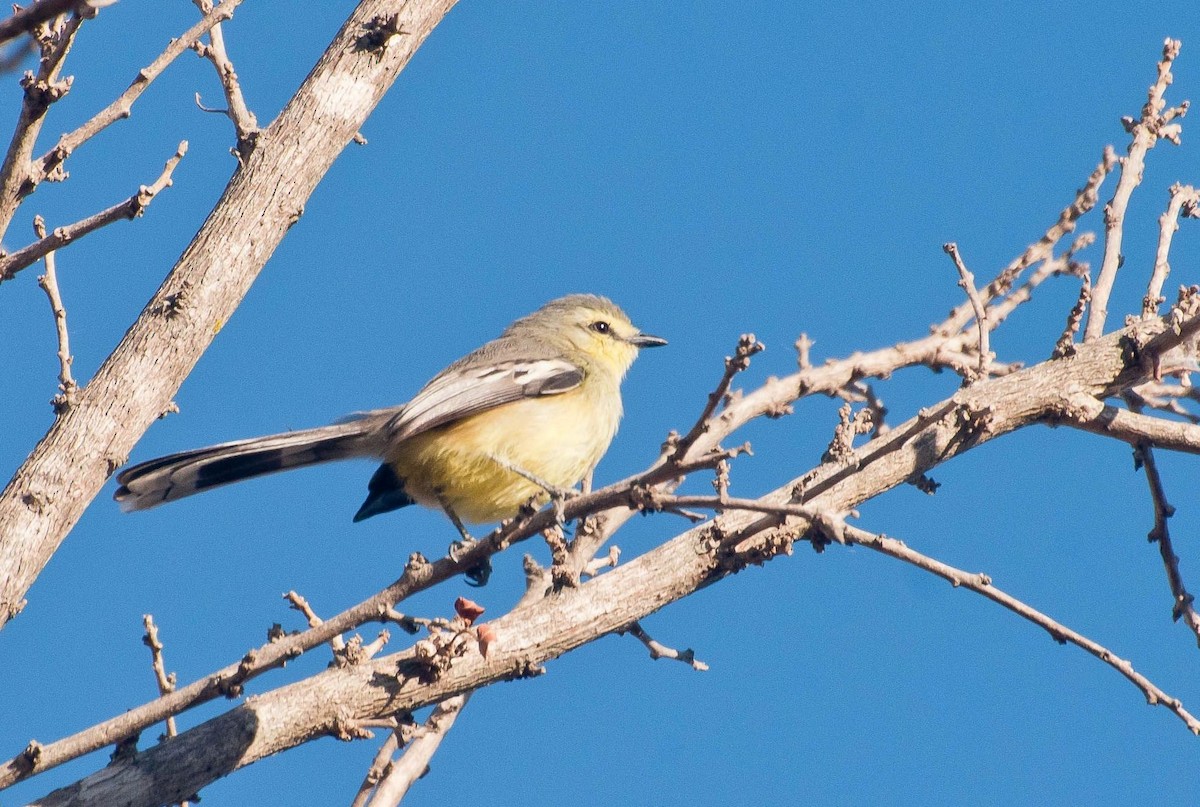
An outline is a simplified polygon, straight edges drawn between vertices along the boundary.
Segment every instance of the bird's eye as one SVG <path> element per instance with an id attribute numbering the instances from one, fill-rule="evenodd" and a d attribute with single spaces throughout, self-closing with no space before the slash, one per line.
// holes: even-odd
<path id="1" fill-rule="evenodd" d="M 591 324 L 590 328 L 600 334 L 609 334 L 611 331 L 611 327 L 609 323 L 605 321 L 596 321 Z"/>

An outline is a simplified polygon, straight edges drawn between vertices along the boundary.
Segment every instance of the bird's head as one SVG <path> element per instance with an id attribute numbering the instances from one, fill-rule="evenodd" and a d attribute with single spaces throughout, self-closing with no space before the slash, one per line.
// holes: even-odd
<path id="1" fill-rule="evenodd" d="M 621 309 L 607 298 L 586 294 L 574 294 L 551 301 L 533 313 L 515 323 L 513 327 L 523 327 L 560 346 L 567 357 L 590 369 L 599 369 L 610 373 L 620 380 L 636 357 L 640 348 L 666 345 L 666 339 L 641 332 Z"/>

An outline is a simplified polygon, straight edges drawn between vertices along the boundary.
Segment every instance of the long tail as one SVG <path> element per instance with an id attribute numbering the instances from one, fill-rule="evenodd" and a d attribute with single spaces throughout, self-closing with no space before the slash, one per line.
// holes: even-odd
<path id="1" fill-rule="evenodd" d="M 354 457 L 379 457 L 378 440 L 379 418 L 364 417 L 358 419 L 323 427 L 242 440 L 176 453 L 129 467 L 117 476 L 120 485 L 114 497 L 124 511 L 144 510 L 219 486 L 279 471 Z"/>

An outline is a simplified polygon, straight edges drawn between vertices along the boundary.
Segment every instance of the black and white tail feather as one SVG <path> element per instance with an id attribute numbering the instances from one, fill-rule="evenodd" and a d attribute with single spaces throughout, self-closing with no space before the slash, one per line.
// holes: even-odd
<path id="1" fill-rule="evenodd" d="M 175 453 L 130 467 L 118 476 L 119 487 L 114 497 L 124 511 L 143 510 L 230 483 L 290 469 L 359 457 L 380 458 L 379 430 L 398 410 L 387 413 L 365 414 L 344 422 L 322 427 L 241 440 Z"/>

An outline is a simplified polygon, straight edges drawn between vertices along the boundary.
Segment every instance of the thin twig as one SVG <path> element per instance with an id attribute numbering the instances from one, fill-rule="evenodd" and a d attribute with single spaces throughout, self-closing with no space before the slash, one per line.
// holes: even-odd
<path id="1" fill-rule="evenodd" d="M 961 256 L 956 243 L 949 242 L 943 245 L 943 250 L 951 257 L 960 276 L 958 285 L 965 291 L 975 316 L 978 335 L 978 366 L 975 377 L 967 379 L 968 384 L 985 375 L 986 368 L 991 359 L 988 314 L 986 307 L 975 285 L 973 274 L 967 268 Z"/>
<path id="2" fill-rule="evenodd" d="M 1200 644 L 1200 615 L 1194 607 L 1194 596 L 1187 590 L 1179 566 L 1179 559 L 1174 551 L 1168 521 L 1175 513 L 1175 509 L 1168 501 L 1153 449 L 1149 443 L 1143 442 L 1134 445 L 1135 465 L 1139 465 L 1144 472 L 1149 487 L 1154 513 L 1154 526 L 1147 536 L 1150 542 L 1157 543 L 1172 597 L 1172 616 L 1177 621 L 1182 618 Z M 1126 395 L 1124 399 L 1134 414 L 1140 414 L 1140 405 L 1132 396 Z"/>
<path id="3" fill-rule="evenodd" d="M 557 588 L 577 585 L 579 581 L 578 573 L 574 570 L 569 562 L 570 556 L 569 546 L 562 526 L 557 523 L 541 531 L 542 536 L 546 542 L 551 554 L 551 575 L 553 584 Z M 561 508 L 561 500 L 556 506 Z"/>
<path id="4" fill-rule="evenodd" d="M 71 354 L 66 313 L 57 282 L 55 253 L 51 251 L 44 254 L 46 273 L 38 278 L 38 284 L 47 295 L 55 323 L 57 340 L 57 355 L 59 363 L 59 392 L 50 400 L 56 414 L 62 414 L 75 403 L 78 386 L 71 373 L 73 358 Z M 39 214 L 34 221 L 35 234 L 40 238 L 45 238 L 45 222 Z"/>
<path id="5" fill-rule="evenodd" d="M 282 595 L 289 603 L 291 607 L 304 615 L 310 628 L 317 628 L 323 624 L 323 620 L 318 616 L 304 597 L 294 590 L 290 590 Z M 335 654 L 345 651 L 345 639 L 339 634 L 332 637 L 329 642 L 331 648 Z"/>
<path id="6" fill-rule="evenodd" d="M 1064 254 L 1047 258 L 1021 285 L 988 307 L 988 322 L 990 331 L 995 331 L 1018 307 L 1031 299 L 1033 292 L 1048 279 L 1066 274 L 1078 277 L 1088 273 L 1088 264 L 1076 260 L 1075 255 L 1095 242 L 1095 233 L 1085 232 L 1079 235 Z"/>
<path id="7" fill-rule="evenodd" d="M 1062 624 L 994 586 L 988 575 L 967 573 L 912 550 L 904 542 L 881 535 L 876 535 L 847 525 L 844 534 L 849 542 L 862 545 L 930 572 L 948 581 L 956 587 L 964 587 L 981 595 L 1046 630 L 1057 642 L 1074 644 L 1115 669 L 1143 693 L 1149 705 L 1162 705 L 1181 719 L 1193 734 L 1200 735 L 1200 721 L 1185 709 L 1181 701 L 1169 695 L 1142 674 L 1136 671 L 1128 660 L 1122 659 L 1100 644 Z"/>
<path id="8" fill-rule="evenodd" d="M 1162 289 L 1170 271 L 1169 254 L 1173 235 L 1178 229 L 1180 216 L 1196 218 L 1200 216 L 1200 195 L 1194 186 L 1175 183 L 1170 188 L 1170 199 L 1167 208 L 1159 219 L 1159 236 L 1154 267 L 1143 302 L 1142 317 L 1148 319 L 1157 316 L 1159 305 L 1166 300 L 1162 295 Z"/>
<path id="9" fill-rule="evenodd" d="M 165 695 L 175 691 L 177 679 L 175 674 L 166 672 L 163 654 L 164 644 L 159 640 L 158 629 L 151 614 L 144 614 L 143 623 L 146 632 L 143 638 L 143 643 L 150 648 L 152 655 L 152 666 L 160 695 Z M 167 716 L 166 721 L 166 737 L 174 737 L 178 733 L 174 716 Z"/>
<path id="10" fill-rule="evenodd" d="M 888 410 L 881 398 L 877 395 L 872 385 L 861 381 L 856 383 L 860 389 L 868 410 L 871 414 L 872 439 L 886 434 L 890 428 L 886 422 Z"/>
<path id="11" fill-rule="evenodd" d="M 1142 182 L 1146 154 L 1162 137 L 1178 144 L 1180 125 L 1173 120 L 1186 114 L 1188 105 L 1186 101 L 1179 106 L 1164 111 L 1166 104 L 1163 95 L 1173 79 L 1170 69 L 1180 50 L 1181 42 L 1167 38 L 1164 43 L 1156 81 L 1150 88 L 1147 101 L 1142 109 L 1140 119 L 1124 118 L 1122 122 L 1132 137 L 1126 156 L 1120 162 L 1120 176 L 1113 197 L 1105 207 L 1105 240 L 1103 261 L 1092 292 L 1092 300 L 1084 333 L 1084 341 L 1092 341 L 1103 334 L 1108 311 L 1107 306 L 1122 260 L 1123 225 L 1129 200 L 1135 188 Z"/>
<path id="12" fill-rule="evenodd" d="M 797 364 L 800 370 L 811 369 L 812 365 L 811 360 L 811 350 L 815 343 L 807 334 L 802 332 L 795 342 L 793 346 L 797 353 Z"/>
<path id="13" fill-rule="evenodd" d="M 632 622 L 626 631 L 639 640 L 648 650 L 652 659 L 656 660 L 663 658 L 678 661 L 687 664 L 697 671 L 705 671 L 709 669 L 708 665 L 695 657 L 694 651 L 690 648 L 680 651 L 662 644 L 648 635 L 639 622 Z"/>
<path id="14" fill-rule="evenodd" d="M 1081 327 L 1088 304 L 1091 298 L 1091 283 L 1090 272 L 1085 272 L 1081 278 L 1081 286 L 1076 302 L 1069 313 L 1064 330 L 1057 341 L 1051 358 L 1061 358 L 1071 355 L 1075 348 L 1075 338 Z"/>
<path id="15" fill-rule="evenodd" d="M 158 194 L 165 188 L 171 186 L 173 172 L 180 161 L 187 153 L 188 141 L 182 141 L 174 155 L 167 160 L 163 170 L 154 183 L 149 186 L 141 186 L 138 191 L 126 199 L 104 210 L 69 225 L 57 228 L 48 235 L 43 232 L 39 240 L 8 255 L 0 256 L 0 283 L 13 278 L 21 270 L 91 232 L 118 221 L 139 218 Z"/>
<path id="16" fill-rule="evenodd" d="M 765 349 L 765 345 L 758 341 L 753 334 L 744 334 L 740 337 L 733 356 L 725 358 L 724 374 L 713 391 L 708 396 L 705 406 L 689 432 L 673 446 L 672 459 L 682 458 L 709 427 L 709 421 L 729 394 L 733 379 L 738 374 L 748 369 L 751 357 Z"/>
<path id="17" fill-rule="evenodd" d="M 1145 407 L 1165 411 L 1183 418 L 1194 424 L 1200 424 L 1200 416 L 1186 408 L 1180 401 L 1186 400 L 1200 402 L 1200 389 L 1190 383 L 1173 384 L 1162 382 L 1150 381 L 1135 387 L 1131 390 Z"/>
<path id="18" fill-rule="evenodd" d="M 839 422 L 830 443 L 822 456 L 822 462 L 849 463 L 854 455 L 854 438 L 873 430 L 873 412 L 869 407 L 854 412 L 851 402 L 847 402 L 838 409 Z"/>
<path id="19" fill-rule="evenodd" d="M 226 98 L 227 106 L 224 112 L 234 124 L 237 143 L 234 153 L 242 160 L 247 157 L 260 130 L 255 116 L 246 104 L 236 72 L 226 50 L 221 25 L 213 25 L 209 33 L 210 44 L 206 45 L 198 41 L 194 42 L 191 47 L 202 57 L 208 59 L 215 67 Z M 192 0 L 203 15 L 209 15 L 213 9 L 213 0 Z"/>

